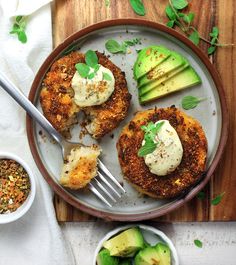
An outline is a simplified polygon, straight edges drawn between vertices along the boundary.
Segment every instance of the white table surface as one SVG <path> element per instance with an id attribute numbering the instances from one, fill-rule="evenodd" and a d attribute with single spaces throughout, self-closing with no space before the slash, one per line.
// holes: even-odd
<path id="1" fill-rule="evenodd" d="M 156 223 L 151 223 L 147 222 L 144 224 L 152 225 L 161 230 L 169 237 L 171 238 L 177 249 L 180 259 L 180 265 L 236 265 L 236 222 L 218 223 L 176 223 L 172 224 Z M 116 227 L 123 225 L 118 223 L 94 222 L 83 222 L 81 223 L 69 223 L 61 224 L 62 229 L 66 238 L 70 244 L 73 251 L 76 262 L 77 265 L 91 265 L 94 252 L 99 240 L 109 231 Z M 196 247 L 193 242 L 195 238 L 203 241 L 203 247 L 201 248 Z"/>

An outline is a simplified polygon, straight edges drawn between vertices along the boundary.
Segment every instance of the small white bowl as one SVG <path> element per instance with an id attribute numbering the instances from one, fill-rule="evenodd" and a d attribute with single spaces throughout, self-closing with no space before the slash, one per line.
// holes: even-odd
<path id="1" fill-rule="evenodd" d="M 144 225 L 140 224 L 130 224 L 132 225 L 128 225 L 117 228 L 111 231 L 103 237 L 96 248 L 93 260 L 93 265 L 96 265 L 96 259 L 99 252 L 102 248 L 104 242 L 112 237 L 117 234 L 129 228 L 134 227 L 139 227 L 144 237 L 144 238 L 149 244 L 154 245 L 160 242 L 166 243 L 169 247 L 171 252 L 171 264 L 174 265 L 179 265 L 179 261 L 178 257 L 177 252 L 171 240 L 161 231 L 151 226 Z"/>
<path id="2" fill-rule="evenodd" d="M 18 156 L 14 154 L 6 152 L 0 152 L 0 159 L 10 159 L 14 160 L 20 164 L 21 164 L 28 174 L 30 181 L 31 186 L 29 195 L 28 196 L 24 203 L 15 211 L 11 213 L 4 214 L 0 214 L 0 224 L 4 224 L 12 222 L 20 218 L 21 217 L 28 211 L 32 204 L 34 200 L 36 192 L 36 184 L 34 176 L 26 162 L 24 161 Z"/>

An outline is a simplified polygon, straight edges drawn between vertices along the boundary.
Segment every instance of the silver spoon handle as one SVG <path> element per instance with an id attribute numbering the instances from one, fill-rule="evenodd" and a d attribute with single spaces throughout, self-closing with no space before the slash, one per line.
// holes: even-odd
<path id="1" fill-rule="evenodd" d="M 0 72 L 0 85 L 17 103 L 38 123 L 39 123 L 42 128 L 46 131 L 59 143 L 63 141 L 62 137 L 50 123 L 41 113 L 15 85 L 4 75 Z"/>

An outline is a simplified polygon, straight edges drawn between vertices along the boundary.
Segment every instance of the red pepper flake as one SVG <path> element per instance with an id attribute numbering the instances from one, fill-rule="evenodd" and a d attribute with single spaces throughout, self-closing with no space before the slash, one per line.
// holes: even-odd
<path id="1" fill-rule="evenodd" d="M 28 174 L 24 168 L 17 162 L 13 160 L 9 159 L 1 159 L 0 162 L 0 214 L 8 213 L 16 211 L 18 207 L 20 207 L 27 198 L 29 194 L 31 185 L 30 184 L 30 180 Z"/>
<path id="2" fill-rule="evenodd" d="M 152 48 L 148 48 L 150 49 L 147 49 L 146 54 L 148 56 L 151 54 L 152 50 Z"/>

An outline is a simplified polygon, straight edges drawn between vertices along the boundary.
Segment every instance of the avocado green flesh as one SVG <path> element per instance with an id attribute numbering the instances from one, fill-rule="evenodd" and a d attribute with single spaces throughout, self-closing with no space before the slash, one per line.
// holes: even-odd
<path id="1" fill-rule="evenodd" d="M 132 260 L 130 259 L 120 259 L 119 265 L 132 265 Z"/>
<path id="2" fill-rule="evenodd" d="M 136 80 L 148 73 L 151 70 L 161 63 L 169 57 L 171 53 L 171 51 L 164 47 L 160 46 L 150 46 L 140 51 L 140 52 L 136 61 L 134 65 L 134 77 Z"/>
<path id="3" fill-rule="evenodd" d="M 173 92 L 178 91 L 197 84 L 201 83 L 201 79 L 195 71 L 190 65 L 189 67 L 188 67 L 184 70 L 166 81 L 155 87 L 152 90 L 145 94 L 140 96 L 140 102 L 143 103 L 156 99 Z"/>
<path id="4" fill-rule="evenodd" d="M 134 264 L 137 265 L 159 265 L 160 263 L 160 258 L 158 252 L 155 247 L 148 247 L 142 250 L 136 255 Z"/>
<path id="5" fill-rule="evenodd" d="M 103 242 L 103 247 L 109 250 L 111 256 L 129 257 L 133 257 L 137 251 L 144 247 L 144 240 L 142 234 L 139 229 L 135 227 L 136 228 L 131 228 L 121 233 L 107 241 Z"/>
<path id="6" fill-rule="evenodd" d="M 155 247 L 158 253 L 160 258 L 160 262 L 159 265 L 171 265 L 171 255 L 170 250 L 168 246 L 162 243 L 158 243 Z"/>
<path id="7" fill-rule="evenodd" d="M 154 88 L 161 84 L 162 83 L 166 82 L 169 79 L 180 73 L 189 66 L 189 63 L 187 61 L 186 64 L 183 65 L 174 70 L 160 78 L 160 79 L 155 80 L 139 88 L 139 95 L 141 96 L 150 91 Z"/>
<path id="8" fill-rule="evenodd" d="M 119 259 L 116 257 L 114 257 L 110 256 L 109 250 L 104 249 L 102 250 L 98 253 L 97 259 L 96 262 L 97 260 L 97 265 L 119 265 Z"/>
<path id="9" fill-rule="evenodd" d="M 155 80 L 158 79 L 172 71 L 182 66 L 186 61 L 182 56 L 177 53 L 173 51 L 171 51 L 171 55 L 165 60 L 149 72 L 138 80 L 138 88 Z"/>

